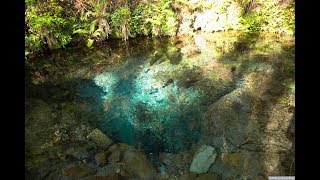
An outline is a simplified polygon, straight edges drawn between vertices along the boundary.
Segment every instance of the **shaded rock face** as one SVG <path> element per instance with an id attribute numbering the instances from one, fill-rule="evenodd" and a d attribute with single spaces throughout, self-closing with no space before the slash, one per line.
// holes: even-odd
<path id="1" fill-rule="evenodd" d="M 209 146 L 207 145 L 203 145 L 196 152 L 191 165 L 190 168 L 190 172 L 202 173 L 206 173 L 211 165 L 215 161 L 217 154 L 214 147 Z"/>
<path id="2" fill-rule="evenodd" d="M 229 2 L 227 3 L 223 1 L 218 2 L 210 1 L 206 1 L 207 6 L 203 6 L 201 1 L 190 1 L 182 3 L 178 1 L 173 3 L 173 7 L 176 9 L 176 13 L 178 18 L 180 22 L 179 27 L 178 34 L 191 34 L 196 30 L 200 30 L 203 32 L 212 32 L 224 30 L 232 29 L 236 28 L 239 23 L 239 18 L 241 15 L 241 9 L 236 2 Z M 225 9 L 227 11 L 221 11 L 221 9 Z"/>
<path id="3" fill-rule="evenodd" d="M 88 136 L 88 138 L 95 142 L 97 145 L 101 147 L 101 148 L 106 150 L 112 143 L 113 141 L 101 131 L 98 129 L 94 129 Z"/>

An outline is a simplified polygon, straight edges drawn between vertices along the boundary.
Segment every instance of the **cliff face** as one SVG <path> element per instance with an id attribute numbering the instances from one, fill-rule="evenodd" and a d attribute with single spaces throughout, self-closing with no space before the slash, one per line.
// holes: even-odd
<path id="1" fill-rule="evenodd" d="M 193 0 L 189 1 L 183 0 L 175 0 L 172 5 L 179 22 L 178 35 L 192 35 L 194 31 L 200 30 L 201 32 L 210 33 L 218 31 L 233 30 L 264 30 L 281 33 L 293 34 L 294 26 L 294 0 L 269 0 L 265 1 L 257 0 L 216 0 L 212 1 L 206 0 Z"/>
<path id="2" fill-rule="evenodd" d="M 191 34 L 195 30 L 200 30 L 207 33 L 224 30 L 232 29 L 236 29 L 239 23 L 239 19 L 242 13 L 242 9 L 236 2 L 232 1 L 224 0 L 226 1 L 186 1 L 184 2 L 180 1 L 176 1 L 173 5 L 175 11 L 177 15 L 178 19 L 180 23 L 178 34 Z"/>

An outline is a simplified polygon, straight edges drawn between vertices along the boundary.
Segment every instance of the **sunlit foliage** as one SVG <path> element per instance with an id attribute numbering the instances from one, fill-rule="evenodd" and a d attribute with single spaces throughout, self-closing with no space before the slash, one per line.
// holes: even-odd
<path id="1" fill-rule="evenodd" d="M 70 43 L 87 45 L 89 47 L 102 43 L 109 38 L 120 38 L 126 41 L 137 36 L 173 36 L 181 34 L 188 34 L 192 36 L 195 32 L 200 31 L 204 33 L 210 33 L 218 31 L 235 30 L 260 31 L 265 31 L 293 35 L 295 27 L 294 24 L 294 1 L 290 0 L 283 1 L 277 0 L 166 0 L 142 1 L 131 1 L 123 0 L 119 1 L 105 0 L 26 0 L 25 37 L 26 52 L 25 53 L 26 57 L 32 55 L 48 50 L 66 47 Z"/>
<path id="2" fill-rule="evenodd" d="M 52 49 L 64 47 L 71 41 L 72 37 L 71 38 L 72 32 L 70 28 L 69 28 L 75 20 L 75 16 L 72 15 L 67 9 L 69 5 L 68 4 L 58 0 L 26 0 L 26 19 L 25 17 L 26 32 L 25 37 L 27 54 L 34 52 L 38 52 L 46 47 Z"/>

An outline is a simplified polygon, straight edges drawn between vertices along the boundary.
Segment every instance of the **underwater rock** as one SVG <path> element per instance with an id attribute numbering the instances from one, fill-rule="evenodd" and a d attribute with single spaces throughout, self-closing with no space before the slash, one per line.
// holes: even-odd
<path id="1" fill-rule="evenodd" d="M 98 168 L 97 167 L 97 171 L 96 176 L 110 176 L 114 174 L 120 173 L 121 171 L 121 166 L 123 165 L 119 164 L 108 164 L 108 165 Z"/>
<path id="2" fill-rule="evenodd" d="M 71 167 L 64 170 L 63 173 L 64 176 L 67 176 L 71 178 L 79 178 L 94 174 L 96 171 L 95 169 L 86 167 L 76 166 L 75 167 Z"/>
<path id="3" fill-rule="evenodd" d="M 184 174 L 178 177 L 178 180 L 219 180 L 222 178 L 217 175 L 218 174 L 211 173 L 199 174 L 198 177 L 196 173 L 187 173 L 185 174 Z"/>
<path id="4" fill-rule="evenodd" d="M 178 180 L 193 180 L 197 178 L 197 174 L 195 173 L 188 173 L 184 174 L 178 177 Z"/>
<path id="5" fill-rule="evenodd" d="M 111 145 L 113 141 L 101 131 L 97 128 L 93 130 L 88 136 L 88 138 L 95 142 L 97 144 L 102 148 L 106 150 Z"/>
<path id="6" fill-rule="evenodd" d="M 116 163 L 120 161 L 120 153 L 121 153 L 119 150 L 114 152 L 109 156 L 108 161 L 110 163 Z"/>
<path id="7" fill-rule="evenodd" d="M 127 144 L 123 143 L 117 143 L 112 145 L 111 145 L 106 152 L 106 156 L 108 159 L 111 155 L 113 153 L 117 151 L 121 151 L 128 150 L 128 149 L 133 150 L 133 148 Z"/>
<path id="8" fill-rule="evenodd" d="M 105 152 L 100 152 L 95 155 L 95 159 L 98 165 L 102 166 L 106 164 L 107 163 L 106 156 Z"/>
<path id="9" fill-rule="evenodd" d="M 179 175 L 185 171 L 185 172 L 189 171 L 187 169 L 188 164 L 181 154 L 162 153 L 161 153 L 159 155 L 159 159 L 165 166 L 169 174 Z"/>
<path id="10" fill-rule="evenodd" d="M 89 154 L 86 147 L 82 146 L 78 146 L 76 147 L 72 147 L 66 150 L 66 155 L 68 155 L 74 157 L 79 160 L 82 160 L 90 156 L 89 155 Z"/>
<path id="11" fill-rule="evenodd" d="M 155 169 L 151 163 L 148 160 L 145 155 L 140 152 L 137 151 L 128 145 L 123 143 L 118 143 L 109 147 L 108 151 L 106 153 L 110 165 L 112 165 L 121 164 L 120 175 L 125 176 L 134 177 L 138 179 L 153 179 L 157 174 Z M 116 172 L 114 173 L 118 173 L 120 172 Z M 119 167 L 118 170 L 116 171 L 119 171 Z"/>
<path id="12" fill-rule="evenodd" d="M 139 152 L 137 151 L 127 150 L 122 153 L 123 157 L 123 158 L 121 161 L 121 163 L 125 164 L 124 169 L 124 171 L 128 173 L 127 175 L 131 177 L 136 177 L 140 179 L 154 179 L 156 175 L 156 173 L 155 169 L 151 163 L 150 163 L 146 157 L 146 156 Z"/>
<path id="13" fill-rule="evenodd" d="M 192 163 L 190 167 L 190 172 L 202 173 L 206 173 L 209 169 L 209 168 L 214 162 L 216 158 L 217 154 L 214 147 L 213 147 L 206 145 L 202 145 L 197 151 L 194 156 Z"/>
<path id="14" fill-rule="evenodd" d="M 119 180 L 121 179 L 121 175 L 119 174 L 112 174 L 114 175 L 106 176 L 90 176 L 83 178 L 80 179 L 82 180 Z"/>
<path id="15" fill-rule="evenodd" d="M 235 153 L 223 153 L 221 157 L 222 161 L 232 166 L 237 166 L 239 163 L 241 156 L 241 154 L 237 152 Z"/>
<path id="16" fill-rule="evenodd" d="M 218 175 L 213 173 L 204 173 L 206 174 L 201 174 L 195 179 L 200 180 L 219 180 L 222 178 L 218 176 L 220 175 Z"/>

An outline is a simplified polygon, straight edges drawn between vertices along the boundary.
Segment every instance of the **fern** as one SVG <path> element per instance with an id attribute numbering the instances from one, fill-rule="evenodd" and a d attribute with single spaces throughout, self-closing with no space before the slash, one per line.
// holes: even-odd
<path id="1" fill-rule="evenodd" d="M 89 33 L 90 32 L 84 29 L 78 29 L 72 32 L 74 33 L 72 34 L 76 34 L 85 35 Z"/>

